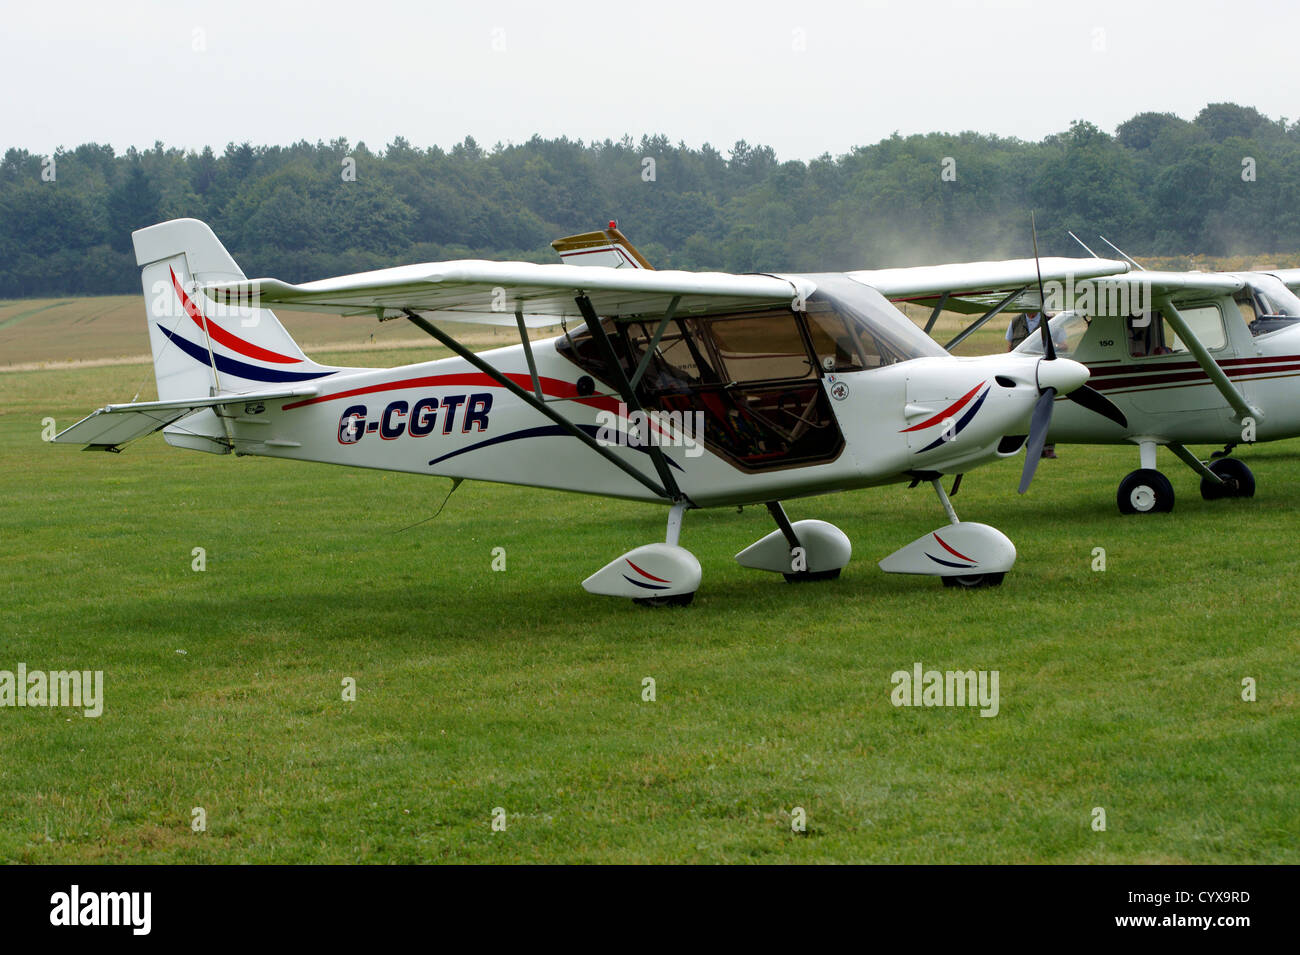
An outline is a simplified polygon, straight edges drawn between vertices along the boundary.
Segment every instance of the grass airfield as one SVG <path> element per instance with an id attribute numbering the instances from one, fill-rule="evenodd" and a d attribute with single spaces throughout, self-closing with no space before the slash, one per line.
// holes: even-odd
<path id="1" fill-rule="evenodd" d="M 42 417 L 64 426 L 106 402 L 153 395 L 147 364 L 0 373 L 0 450 L 6 491 L 0 501 L 0 669 L 103 669 L 105 702 L 99 719 L 62 709 L 0 709 L 0 861 L 36 863 L 131 862 L 1293 862 L 1299 861 L 1300 659 L 1292 583 L 1300 485 L 1300 441 L 1238 449 L 1259 481 L 1254 500 L 1202 502 L 1192 472 L 1160 452 L 1179 499 L 1173 514 L 1142 519 L 1117 514 L 1114 486 L 1137 463 L 1135 450 L 1068 446 L 1042 465 L 1030 494 L 1017 496 L 1018 458 L 970 473 L 953 502 L 962 518 L 994 524 L 1015 540 L 1021 558 L 1000 589 L 969 592 L 943 589 L 937 580 L 883 575 L 874 562 L 944 521 L 931 490 L 897 487 L 789 502 L 791 517 L 832 520 L 852 538 L 855 558 L 838 581 L 795 586 L 736 565 L 731 555 L 772 528 L 763 508 L 688 513 L 681 542 L 701 558 L 705 581 L 691 608 L 651 610 L 583 593 L 579 581 L 620 552 L 663 537 L 664 511 L 648 506 L 484 484 L 463 484 L 435 520 L 448 480 L 182 452 L 151 436 L 114 456 L 43 444 Z M 891 706 L 892 671 L 998 669 L 1001 712 Z M 411 349 L 367 354 L 365 364 L 398 364 L 438 353 Z M 323 352 L 313 358 L 360 365 L 356 354 Z M 1258 701 L 1242 702 L 1242 678 L 1257 680 Z M 191 570 L 193 547 L 206 548 L 206 571 Z M 791 831 L 793 808 L 807 812 L 806 832 Z M 1106 810 L 1106 832 L 1092 830 L 1094 806 Z M 491 570 L 495 547 L 506 548 L 506 571 Z M 356 679 L 356 702 L 342 700 L 342 680 Z M 643 678 L 656 680 L 656 701 L 642 701 Z M 206 831 L 191 830 L 193 808 L 206 811 Z M 1092 570 L 1095 547 L 1106 549 L 1106 571 Z"/>

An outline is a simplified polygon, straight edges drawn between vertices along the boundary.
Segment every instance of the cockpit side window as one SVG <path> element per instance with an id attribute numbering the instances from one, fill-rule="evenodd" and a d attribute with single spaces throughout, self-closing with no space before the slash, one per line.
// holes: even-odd
<path id="1" fill-rule="evenodd" d="M 636 387 L 637 398 L 646 410 L 704 414 L 704 445 L 743 471 L 754 472 L 832 461 L 840 454 L 845 444 L 822 381 L 821 344 L 814 346 L 805 316 L 786 308 L 674 319 L 654 350 Z M 660 323 L 656 320 L 604 320 L 603 325 L 626 375 L 631 376 L 644 357 Z M 617 376 L 602 359 L 589 330 L 584 327 L 557 341 L 557 350 L 592 376 L 611 387 Z M 860 362 L 855 338 L 840 341 L 848 361 Z M 833 342 L 823 334 L 822 344 Z"/>
<path id="2" fill-rule="evenodd" d="M 1125 320 L 1130 357 L 1139 358 L 1168 354 L 1172 351 L 1166 346 L 1163 335 L 1163 317 L 1153 312 L 1140 315 L 1127 316 Z"/>
<path id="3" fill-rule="evenodd" d="M 1055 353 L 1059 355 L 1068 355 L 1076 351 L 1089 329 L 1092 319 L 1081 311 L 1067 310 L 1049 318 L 1049 330 L 1051 334 Z M 1040 355 L 1045 354 L 1041 331 L 1037 326 L 1015 349 L 1018 353 Z"/>
<path id="4" fill-rule="evenodd" d="M 807 311 L 808 328 L 814 351 L 823 370 L 831 373 L 857 371 L 876 367 L 882 364 L 880 352 L 874 338 L 852 325 L 825 303 L 809 301 Z"/>
<path id="5" fill-rule="evenodd" d="M 677 319 L 670 324 L 661 337 L 657 349 L 646 370 L 644 380 L 653 386 L 671 390 L 720 381 L 716 358 L 700 340 L 698 332 L 689 319 Z M 659 325 L 656 320 L 618 323 L 608 323 L 607 327 L 615 342 L 623 346 L 619 351 L 628 356 L 628 371 L 629 377 L 641 361 Z M 596 369 L 597 355 L 585 328 L 579 335 L 581 341 L 580 352 L 597 377 L 606 378 L 608 369 Z"/>
<path id="6" fill-rule="evenodd" d="M 1163 310 L 1156 309 L 1146 316 L 1130 316 L 1125 319 L 1130 356 L 1134 358 L 1156 357 L 1173 354 L 1186 354 L 1189 350 L 1168 321 Z M 1226 344 L 1226 335 L 1221 312 L 1216 304 L 1178 307 L 1178 312 L 1200 342 L 1210 351 L 1222 349 Z"/>
<path id="7" fill-rule="evenodd" d="M 1226 337 L 1223 320 L 1218 306 L 1213 304 L 1179 308 L 1178 313 L 1199 342 L 1208 350 L 1212 351 L 1222 349 L 1226 344 Z M 1181 340 L 1172 327 L 1168 327 L 1163 331 L 1170 351 L 1174 353 L 1185 353 L 1189 351 L 1188 346 Z M 1162 324 L 1165 324 L 1162 312 Z"/>
<path id="8" fill-rule="evenodd" d="M 788 310 L 708 320 L 708 338 L 723 367 L 725 379 L 734 382 L 754 382 L 816 378 L 818 373 L 810 358 L 795 315 Z"/>
<path id="9" fill-rule="evenodd" d="M 1251 289 L 1247 286 L 1234 293 L 1233 299 L 1243 319 L 1248 325 L 1256 320 L 1261 314 L 1256 306 L 1256 299 Z"/>

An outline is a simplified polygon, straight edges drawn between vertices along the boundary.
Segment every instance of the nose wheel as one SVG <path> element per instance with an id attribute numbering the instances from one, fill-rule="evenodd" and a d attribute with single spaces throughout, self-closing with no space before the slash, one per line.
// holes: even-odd
<path id="1" fill-rule="evenodd" d="M 1174 504 L 1174 491 L 1171 483 L 1160 471 L 1149 468 L 1142 468 L 1128 474 L 1120 483 L 1117 494 L 1117 505 L 1122 514 L 1152 513 L 1162 513 L 1172 511 Z"/>
<path id="2" fill-rule="evenodd" d="M 948 587 L 968 589 L 995 587 L 1001 585 L 1005 576 L 1005 572 L 992 573 L 969 575 L 950 575 L 941 577 L 944 586 Z"/>

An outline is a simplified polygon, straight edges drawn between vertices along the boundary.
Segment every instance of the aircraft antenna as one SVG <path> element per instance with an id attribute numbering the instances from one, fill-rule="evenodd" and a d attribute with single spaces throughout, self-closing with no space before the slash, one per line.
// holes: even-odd
<path id="1" fill-rule="evenodd" d="M 1090 248 L 1076 235 L 1071 231 L 1067 230 L 1067 234 L 1086 251 L 1094 258 L 1101 258 Z"/>
<path id="2" fill-rule="evenodd" d="M 437 510 L 432 515 L 414 523 L 401 528 L 393 532 L 394 534 L 401 533 L 412 528 L 437 518 L 445 506 L 450 497 L 458 488 L 463 482 L 464 478 L 453 478 L 453 483 L 442 503 Z"/>
<path id="3" fill-rule="evenodd" d="M 1146 269 L 1103 236 L 1098 237 L 1109 246 L 1123 258 L 1131 264 L 1135 266 L 1138 270 L 1144 271 Z"/>

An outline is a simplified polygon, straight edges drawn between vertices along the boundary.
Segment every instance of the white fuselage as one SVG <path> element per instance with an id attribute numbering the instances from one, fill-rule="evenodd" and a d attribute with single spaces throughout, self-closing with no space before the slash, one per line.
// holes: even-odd
<path id="1" fill-rule="evenodd" d="M 1112 400 L 1124 413 L 1129 423 L 1125 429 L 1075 404 L 1058 401 L 1050 430 L 1050 440 L 1066 443 L 1124 443 L 1150 439 L 1162 444 L 1228 443 L 1242 440 L 1242 418 L 1228 403 L 1192 355 L 1185 351 L 1136 357 L 1127 350 L 1122 318 L 1101 316 L 1093 319 L 1088 331 L 1070 357 L 1087 365 L 1091 373 L 1090 385 Z M 1254 423 L 1254 440 L 1273 440 L 1300 435 L 1300 324 L 1253 337 L 1229 295 L 1217 301 L 1224 318 L 1224 341 L 1209 353 L 1248 402 L 1262 412 Z"/>
<path id="2" fill-rule="evenodd" d="M 318 381 L 318 395 L 246 408 L 229 422 L 238 453 L 558 489 L 641 500 L 661 499 L 465 360 L 456 357 L 390 369 L 342 369 Z M 1037 359 L 1016 354 L 979 358 L 923 357 L 859 372 L 826 374 L 820 380 L 844 439 L 843 449 L 832 461 L 746 473 L 710 449 L 706 424 L 702 447 L 667 446 L 663 449 L 681 491 L 697 506 L 742 504 L 892 483 L 928 473 L 956 473 L 1020 450 L 1004 436 L 1025 434 L 1037 391 Z M 585 397 L 577 391 L 584 371 L 556 350 L 557 338 L 532 344 L 545 401 L 594 437 L 621 407 L 615 390 L 601 382 Z M 527 392 L 533 387 L 522 345 L 481 352 L 482 357 Z M 614 442 L 613 452 L 654 479 L 655 473 L 647 450 Z"/>

